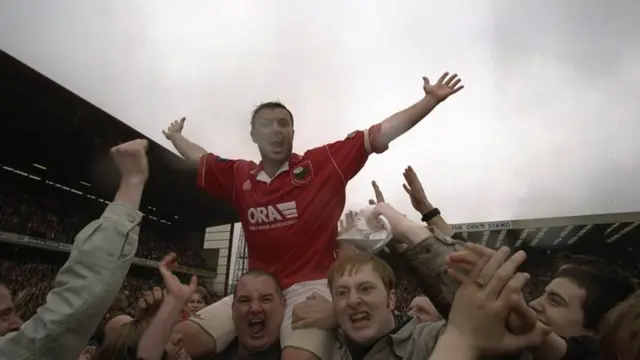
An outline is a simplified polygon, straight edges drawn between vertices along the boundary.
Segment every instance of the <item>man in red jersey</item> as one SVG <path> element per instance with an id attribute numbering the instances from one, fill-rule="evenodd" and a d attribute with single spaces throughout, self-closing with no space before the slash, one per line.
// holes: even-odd
<path id="1" fill-rule="evenodd" d="M 424 97 L 414 105 L 393 115 L 366 130 L 353 132 L 343 140 L 311 149 L 301 155 L 292 153 L 294 119 L 292 113 L 280 102 L 263 103 L 254 110 L 251 120 L 251 137 L 261 153 L 261 163 L 244 160 L 231 160 L 213 154 L 186 139 L 182 134 L 185 119 L 174 122 L 163 132 L 183 157 L 198 167 L 198 184 L 210 194 L 231 204 L 239 212 L 247 242 L 250 270 L 259 269 L 274 273 L 285 290 L 287 309 L 281 330 L 282 358 L 288 360 L 328 360 L 332 342 L 332 334 L 318 329 L 291 330 L 291 308 L 316 291 L 330 298 L 325 276 L 333 261 L 336 248 L 336 227 L 345 205 L 345 186 L 363 167 L 371 153 L 383 153 L 388 147 L 390 142 L 413 127 L 425 117 L 440 103 L 463 88 L 457 75 L 444 73 L 435 85 L 424 78 Z M 183 334 L 185 348 L 193 358 L 222 351 L 234 337 L 231 306 L 234 299 L 230 296 L 204 309 L 190 320 L 182 323 L 176 329 Z M 264 322 L 256 318 L 254 328 L 256 338 L 262 335 Z M 260 302 L 252 305 L 259 314 Z"/>

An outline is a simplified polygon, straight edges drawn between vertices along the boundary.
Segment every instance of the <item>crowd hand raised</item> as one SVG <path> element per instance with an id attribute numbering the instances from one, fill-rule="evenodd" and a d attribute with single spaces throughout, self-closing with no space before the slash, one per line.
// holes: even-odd
<path id="1" fill-rule="evenodd" d="M 168 296 L 180 304 L 185 304 L 190 298 L 197 288 L 197 277 L 194 275 L 192 276 L 189 284 L 182 284 L 180 280 L 171 272 L 177 265 L 177 257 L 175 253 L 168 253 L 159 264 L 159 270 L 163 280 L 166 291 Z"/>
<path id="2" fill-rule="evenodd" d="M 430 96 L 431 97 L 438 102 L 441 102 L 445 100 L 450 96 L 458 92 L 464 88 L 464 86 L 460 85 L 461 81 L 457 74 L 449 75 L 449 72 L 446 72 L 441 75 L 436 84 L 431 84 L 427 77 L 423 77 L 424 84 L 423 87 L 426 96 Z"/>
<path id="3" fill-rule="evenodd" d="M 341 218 L 338 224 L 338 237 L 340 237 L 348 232 L 355 227 L 356 223 L 356 218 L 358 213 L 356 211 L 350 210 Z M 337 252 L 333 255 L 337 258 L 346 254 L 357 252 L 359 251 L 355 246 L 350 244 L 342 243 L 336 251 Z"/>
<path id="4" fill-rule="evenodd" d="M 550 332 L 548 327 L 538 324 L 534 330 L 525 334 L 517 335 L 509 332 L 506 327 L 506 320 L 510 313 L 518 306 L 521 290 L 529 278 L 528 274 L 516 273 L 517 269 L 526 259 L 526 254 L 520 251 L 509 258 L 509 248 L 503 247 L 491 257 L 482 257 L 476 264 L 455 295 L 446 331 L 463 342 L 478 354 L 485 353 L 507 353 L 516 351 L 523 348 L 539 345 Z"/>
<path id="5" fill-rule="evenodd" d="M 186 119 L 187 118 L 183 117 L 179 120 L 173 121 L 168 127 L 167 129 L 162 131 L 163 134 L 167 139 L 171 141 L 174 135 L 183 133 L 182 132 Z"/>
<path id="6" fill-rule="evenodd" d="M 392 245 L 403 247 L 407 245 L 413 245 L 414 243 L 431 235 L 428 229 L 421 224 L 415 222 L 408 219 L 406 215 L 398 211 L 385 201 L 384 197 L 376 181 L 372 181 L 372 185 L 375 195 L 375 200 L 370 199 L 369 204 L 375 207 L 366 215 L 366 219 L 371 228 L 377 228 L 383 226 L 383 222 L 380 220 L 380 216 L 384 216 L 388 221 L 393 234 Z"/>
<path id="7" fill-rule="evenodd" d="M 110 154 L 120 173 L 123 181 L 138 181 L 142 182 L 146 181 L 149 175 L 148 159 L 147 158 L 148 141 L 144 139 L 137 139 L 114 147 L 110 150 Z"/>
<path id="8" fill-rule="evenodd" d="M 93 359 L 97 352 L 97 348 L 94 346 L 87 346 L 80 354 L 78 360 L 89 360 Z"/>
<path id="9" fill-rule="evenodd" d="M 137 300 L 136 317 L 139 320 L 150 320 L 157 312 L 163 300 L 164 296 L 162 289 L 159 287 L 154 287 L 151 291 L 147 291 L 143 292 L 142 296 Z"/>
<path id="10" fill-rule="evenodd" d="M 419 241 L 432 235 L 429 230 L 421 224 L 408 219 L 406 215 L 393 208 L 388 202 L 379 202 L 367 216 L 367 221 L 373 224 L 374 222 L 381 225 L 380 217 L 384 216 L 388 222 L 393 235 L 392 244 L 397 245 L 413 245 L 418 241 Z"/>
<path id="11" fill-rule="evenodd" d="M 375 196 L 375 200 L 371 199 L 369 201 L 369 205 L 374 205 L 385 201 L 384 197 L 376 181 L 372 181 L 372 185 L 374 192 Z"/>
<path id="12" fill-rule="evenodd" d="M 449 269 L 447 273 L 459 282 L 463 283 L 467 280 L 467 276 L 463 275 L 469 273 L 483 257 L 489 258 L 495 255 L 496 251 L 481 245 L 470 243 L 466 243 L 463 250 L 449 255 L 447 259 Z M 525 334 L 534 330 L 538 324 L 537 316 L 533 310 L 529 308 L 521 291 L 518 295 L 518 301 L 513 311 L 508 318 L 508 327 L 510 332 L 516 335 Z"/>
<path id="13" fill-rule="evenodd" d="M 422 215 L 433 209 L 433 207 L 428 200 L 426 194 L 420 181 L 416 173 L 413 168 L 410 166 L 405 169 L 403 175 L 406 183 L 403 184 L 403 187 L 409 196 L 413 207 L 417 211 Z"/>
<path id="14" fill-rule="evenodd" d="M 328 330 L 335 329 L 337 325 L 337 320 L 334 313 L 332 304 L 327 298 L 316 292 L 315 292 L 305 300 L 295 305 L 294 306 L 292 312 L 292 323 L 291 325 L 293 329 L 314 328 Z"/>
<path id="15" fill-rule="evenodd" d="M 356 218 L 358 213 L 356 211 L 350 210 L 341 218 L 338 224 L 338 236 L 352 229 L 356 224 Z"/>

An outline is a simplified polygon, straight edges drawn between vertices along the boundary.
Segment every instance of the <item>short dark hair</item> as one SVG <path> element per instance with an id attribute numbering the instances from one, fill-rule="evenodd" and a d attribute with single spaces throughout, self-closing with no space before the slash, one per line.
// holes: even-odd
<path id="1" fill-rule="evenodd" d="M 237 293 L 238 284 L 242 278 L 247 277 L 255 277 L 253 278 L 262 277 L 267 277 L 273 280 L 274 284 L 276 285 L 276 289 L 277 293 L 280 297 L 284 296 L 282 288 L 279 281 L 276 276 L 271 273 L 267 271 L 261 270 L 250 270 L 241 275 L 238 279 L 234 288 L 234 292 L 233 296 L 236 297 Z"/>
<path id="2" fill-rule="evenodd" d="M 277 101 L 273 101 L 265 102 L 260 104 L 253 110 L 250 123 L 252 130 L 254 126 L 257 114 L 262 110 L 267 109 L 282 109 L 286 110 L 291 118 L 291 125 L 293 126 L 294 122 L 294 118 L 292 113 L 282 102 L 275 100 Z"/>
<path id="3" fill-rule="evenodd" d="M 622 270 L 613 264 L 601 259 L 584 256 L 578 256 L 567 259 L 555 274 L 554 278 L 564 277 L 573 282 L 585 291 L 585 298 L 583 302 L 584 324 L 584 328 L 590 330 L 597 330 L 600 323 L 607 312 L 626 299 L 636 290 L 636 285 L 634 279 Z"/>

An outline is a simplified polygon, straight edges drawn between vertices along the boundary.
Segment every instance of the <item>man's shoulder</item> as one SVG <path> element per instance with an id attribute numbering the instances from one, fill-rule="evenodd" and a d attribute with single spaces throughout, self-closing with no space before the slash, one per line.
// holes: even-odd
<path id="1" fill-rule="evenodd" d="M 233 167 L 236 174 L 250 174 L 254 172 L 258 168 L 258 164 L 252 160 L 240 159 L 230 159 L 224 158 L 216 155 L 212 155 L 215 156 L 215 162 L 223 166 Z"/>
<path id="2" fill-rule="evenodd" d="M 405 358 L 422 357 L 428 358 L 435 347 L 437 341 L 444 329 L 445 324 L 444 320 L 433 322 L 420 323 L 417 319 L 413 319 L 391 336 L 394 346 L 396 352 Z"/>

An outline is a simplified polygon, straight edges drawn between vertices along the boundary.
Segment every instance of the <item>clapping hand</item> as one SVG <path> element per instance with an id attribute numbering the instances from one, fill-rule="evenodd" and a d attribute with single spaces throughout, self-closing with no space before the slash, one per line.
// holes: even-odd
<path id="1" fill-rule="evenodd" d="M 423 77 L 424 84 L 423 87 L 426 96 L 430 96 L 431 97 L 438 102 L 441 102 L 445 100 L 450 96 L 456 93 L 464 88 L 464 86 L 460 84 L 461 80 L 456 73 L 450 76 L 448 72 L 444 72 L 438 80 L 437 83 L 432 85 L 427 77 Z"/>
<path id="2" fill-rule="evenodd" d="M 496 251 L 481 245 L 470 243 L 466 243 L 463 250 L 449 255 L 447 259 L 449 266 L 448 274 L 457 280 L 458 282 L 463 283 L 467 280 L 467 276 L 463 275 L 469 273 L 483 257 L 490 258 L 496 254 Z M 514 309 L 508 319 L 509 331 L 516 335 L 529 333 L 534 330 L 538 325 L 538 321 L 535 312 L 529 307 L 522 293 L 518 293 L 518 300 Z"/>
<path id="3" fill-rule="evenodd" d="M 87 346 L 80 354 L 78 360 L 92 360 L 95 356 L 97 354 L 97 350 L 96 346 Z"/>
<path id="4" fill-rule="evenodd" d="M 455 296 L 447 328 L 448 335 L 458 338 L 475 353 L 479 354 L 489 352 L 507 352 L 516 351 L 523 348 L 539 345 L 550 334 L 550 329 L 540 323 L 529 333 L 518 335 L 509 332 L 506 327 L 507 318 L 518 305 L 520 291 L 530 277 L 526 273 L 516 273 L 518 266 L 522 264 L 526 258 L 526 254 L 520 251 L 509 258 L 509 249 L 504 247 L 490 257 L 482 257 L 473 268 L 469 276 L 465 278 L 463 283 Z"/>
<path id="5" fill-rule="evenodd" d="M 154 317 L 162 302 L 164 298 L 163 290 L 159 287 L 155 287 L 150 291 L 144 291 L 141 297 L 137 300 L 136 318 L 140 320 L 143 319 L 149 319 Z"/>

